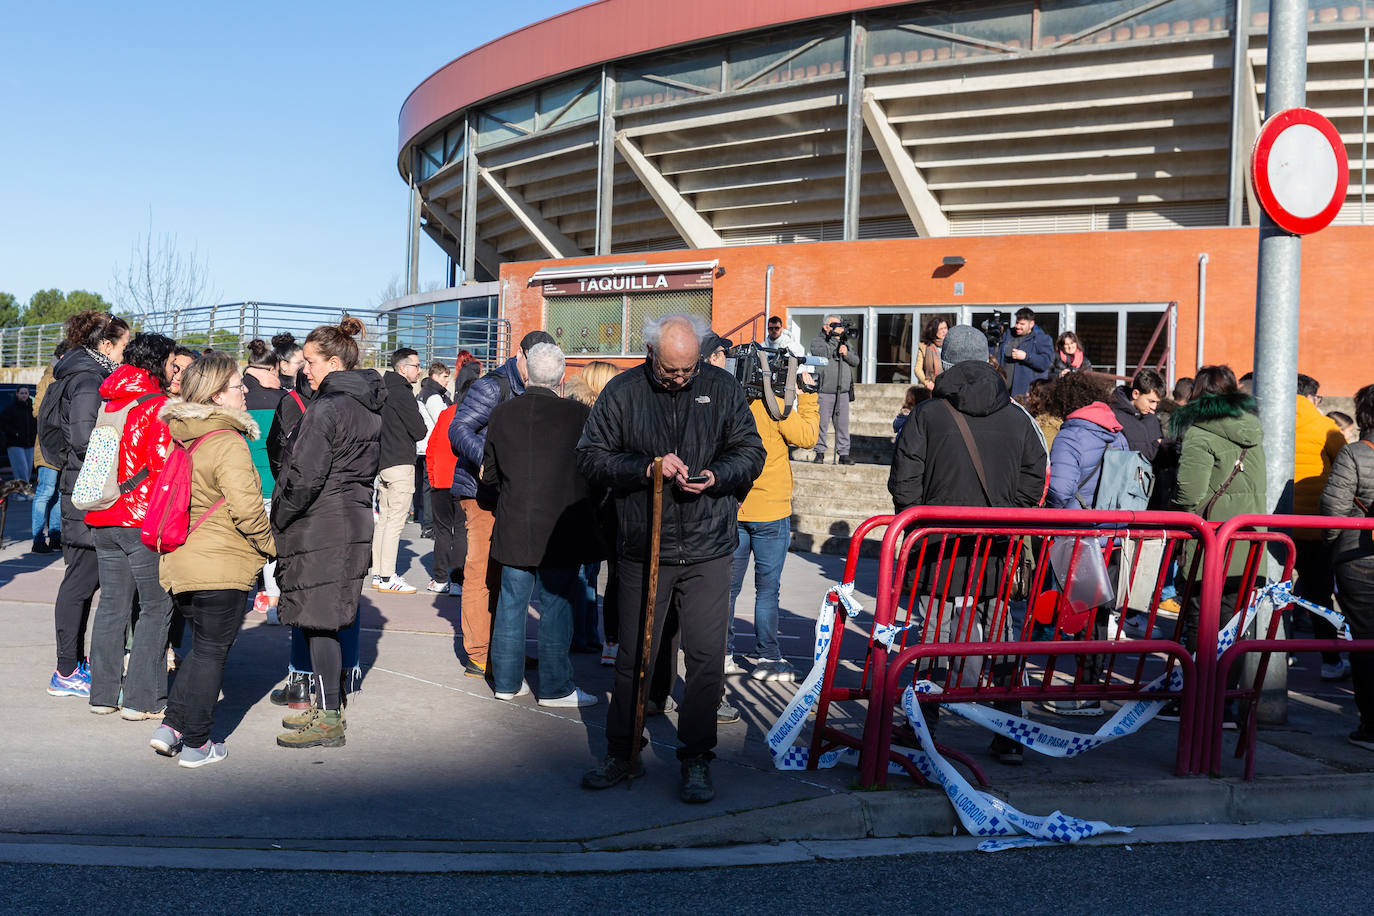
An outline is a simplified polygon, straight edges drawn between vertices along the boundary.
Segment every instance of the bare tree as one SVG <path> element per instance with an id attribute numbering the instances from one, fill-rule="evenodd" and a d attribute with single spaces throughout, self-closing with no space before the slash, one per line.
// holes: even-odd
<path id="1" fill-rule="evenodd" d="M 132 245 L 129 263 L 122 269 L 116 264 L 113 294 L 116 305 L 125 316 L 136 320 L 144 330 L 163 331 L 172 328 L 175 316 L 182 311 L 213 305 L 219 294 L 209 286 L 208 264 L 193 247 L 188 254 L 180 251 L 177 236 L 169 234 L 155 235 L 150 214 L 149 226 L 145 236 Z"/>
<path id="2" fill-rule="evenodd" d="M 372 307 L 379 308 L 387 302 L 406 295 L 406 288 L 399 274 L 393 274 L 387 284 L 378 293 Z"/>

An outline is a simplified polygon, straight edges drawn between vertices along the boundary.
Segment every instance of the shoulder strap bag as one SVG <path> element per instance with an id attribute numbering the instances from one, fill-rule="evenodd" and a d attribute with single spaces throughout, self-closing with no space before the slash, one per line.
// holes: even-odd
<path id="1" fill-rule="evenodd" d="M 1203 507 L 1200 514 L 1203 519 L 1207 520 L 1216 503 L 1234 481 L 1236 477 L 1243 469 L 1243 462 L 1249 447 L 1243 447 L 1230 473 L 1220 487 Z"/>

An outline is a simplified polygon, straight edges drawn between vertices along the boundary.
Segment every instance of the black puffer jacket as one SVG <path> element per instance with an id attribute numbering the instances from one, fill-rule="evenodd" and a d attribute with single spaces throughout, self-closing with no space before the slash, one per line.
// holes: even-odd
<path id="1" fill-rule="evenodd" d="M 694 475 L 708 469 L 715 475 L 715 485 L 700 495 L 689 494 L 665 481 L 660 562 L 684 565 L 732 554 L 737 542 L 737 504 L 762 471 L 766 454 L 742 390 L 732 375 L 707 364 L 685 388 L 671 392 L 653 378 L 647 361 L 612 378 L 596 401 L 577 447 L 578 468 L 593 486 L 607 487 L 615 493 L 619 533 L 618 554 L 636 562 L 647 559 L 652 508 L 652 482 L 645 472 L 655 457 L 676 454 Z"/>
<path id="2" fill-rule="evenodd" d="M 67 352 L 54 366 L 54 381 L 46 397 L 59 396 L 59 401 L 54 407 L 66 440 L 65 459 L 61 471 L 59 485 L 61 495 L 62 543 L 94 550 L 93 538 L 85 521 L 85 512 L 74 507 L 71 500 L 72 492 L 84 460 L 87 446 L 103 401 L 98 389 L 108 374 L 102 365 L 82 347 Z M 60 391 L 53 391 L 60 384 Z"/>
<path id="3" fill-rule="evenodd" d="M 1321 498 L 1321 514 L 1339 517 L 1363 517 L 1374 513 L 1374 440 L 1374 430 L 1361 439 L 1346 446 L 1335 458 Z M 1368 579 L 1369 591 L 1374 599 L 1374 539 L 1369 531 L 1330 529 L 1326 537 L 1334 543 L 1333 562 L 1338 565 L 1353 564 Z"/>
<path id="4" fill-rule="evenodd" d="M 388 395 L 380 377 L 372 370 L 335 371 L 326 376 L 303 418 L 286 440 L 272 503 L 272 530 L 278 553 L 277 579 L 281 587 L 280 618 L 284 624 L 334 631 L 352 624 L 371 561 L 373 480 L 378 472 L 380 413 Z"/>
<path id="5" fill-rule="evenodd" d="M 421 414 L 414 390 L 409 382 L 393 370 L 385 373 L 383 380 L 386 387 L 386 402 L 381 415 L 382 420 L 379 467 L 386 468 L 402 465 L 413 466 L 417 457 L 416 444 L 427 439 L 428 429 Z"/>
<path id="6" fill-rule="evenodd" d="M 1034 507 L 1042 501 L 1046 485 L 1047 454 L 1038 427 L 1028 414 L 1011 400 L 1005 381 L 989 363 L 965 361 L 938 375 L 932 398 L 914 407 L 897 440 L 888 485 L 897 511 L 913 505 L 961 506 Z M 947 404 L 964 415 L 979 450 L 991 495 L 991 503 L 985 495 L 960 432 Z"/>
<path id="7" fill-rule="evenodd" d="M 285 392 L 283 397 L 278 401 L 266 441 L 266 449 L 271 471 L 274 477 L 279 476 L 287 438 L 296 427 L 304 415 L 304 405 L 308 405 L 315 395 L 314 391 L 302 370 L 293 382 L 293 387 Z"/>

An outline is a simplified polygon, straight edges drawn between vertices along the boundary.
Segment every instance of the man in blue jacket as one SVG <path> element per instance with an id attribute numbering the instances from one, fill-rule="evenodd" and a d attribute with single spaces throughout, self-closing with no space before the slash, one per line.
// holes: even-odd
<path id="1" fill-rule="evenodd" d="M 539 330 L 530 332 L 523 337 L 517 354 L 470 386 L 456 412 L 449 428 L 450 443 L 457 460 L 451 492 L 463 509 L 468 546 L 464 571 L 461 605 L 461 622 L 464 650 L 467 656 L 464 674 L 483 679 L 486 675 L 492 625 L 501 578 L 500 565 L 488 563 L 494 517 L 495 491 L 478 482 L 486 441 L 487 427 L 492 410 L 501 403 L 524 393 L 528 377 L 527 354 L 538 343 L 557 343 L 549 333 Z"/>
<path id="2" fill-rule="evenodd" d="M 1035 312 L 1026 306 L 1015 311 L 1015 324 L 1006 330 L 995 354 L 1013 397 L 1027 394 L 1032 381 L 1047 378 L 1054 358 L 1054 345 L 1048 334 L 1037 326 Z"/>

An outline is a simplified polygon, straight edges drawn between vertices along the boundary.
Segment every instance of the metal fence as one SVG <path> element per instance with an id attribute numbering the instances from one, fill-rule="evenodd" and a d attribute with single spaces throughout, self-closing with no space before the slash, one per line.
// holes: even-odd
<path id="1" fill-rule="evenodd" d="M 338 323 L 345 316 L 357 317 L 365 324 L 365 335 L 360 343 L 365 367 L 383 368 L 393 350 L 406 346 L 419 352 L 422 365 L 437 360 L 453 364 L 459 350 L 467 349 L 487 367 L 506 359 L 511 351 L 510 323 L 506 319 L 419 314 L 402 311 L 361 310 L 271 303 L 243 302 L 143 315 L 129 319 L 134 328 L 164 334 L 195 350 L 213 348 L 244 357 L 248 342 L 256 338 L 269 339 L 280 332 L 292 333 L 300 343 L 315 326 Z M 43 367 L 50 361 L 54 348 L 64 335 L 62 323 L 0 329 L 0 367 Z"/>

